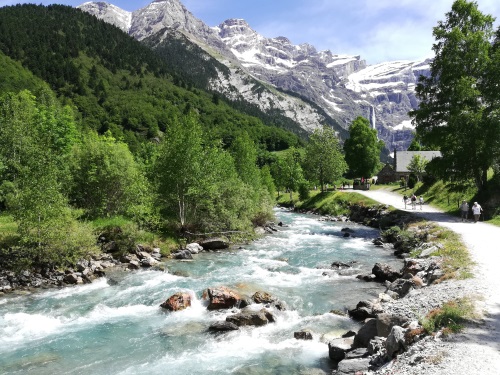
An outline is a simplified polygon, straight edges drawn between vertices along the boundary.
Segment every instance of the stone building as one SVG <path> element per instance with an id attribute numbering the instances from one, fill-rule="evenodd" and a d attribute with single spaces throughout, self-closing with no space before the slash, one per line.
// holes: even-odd
<path id="1" fill-rule="evenodd" d="M 395 150 L 393 164 L 387 163 L 378 174 L 377 183 L 384 184 L 400 181 L 403 177 L 407 181 L 409 176 L 411 172 L 408 170 L 408 166 L 412 159 L 415 155 L 419 155 L 425 159 L 430 161 L 436 157 L 441 157 L 441 151 L 399 151 Z"/>

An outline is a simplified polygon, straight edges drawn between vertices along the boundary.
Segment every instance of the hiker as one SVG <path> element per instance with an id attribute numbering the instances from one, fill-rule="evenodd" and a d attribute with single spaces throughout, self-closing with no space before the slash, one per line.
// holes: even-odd
<path id="1" fill-rule="evenodd" d="M 482 211 L 483 211 L 481 206 L 476 202 L 475 201 L 472 207 L 472 211 L 474 219 L 474 223 L 478 223 L 477 222 L 479 219 Z"/>
<path id="2" fill-rule="evenodd" d="M 416 194 L 412 194 L 411 199 L 411 203 L 413 211 L 414 210 L 416 209 L 416 203 L 417 199 L 415 195 Z"/>
<path id="3" fill-rule="evenodd" d="M 419 198 L 420 210 L 422 210 L 422 205 L 423 207 L 424 201 L 423 196 L 420 196 Z"/>
<path id="4" fill-rule="evenodd" d="M 463 199 L 461 206 L 460 204 L 461 218 L 462 222 L 467 221 L 468 214 L 469 208 L 469 207 L 468 203 L 464 200 Z"/>
<path id="5" fill-rule="evenodd" d="M 407 208 L 408 196 L 405 194 L 403 197 L 404 206 L 405 210 Z"/>

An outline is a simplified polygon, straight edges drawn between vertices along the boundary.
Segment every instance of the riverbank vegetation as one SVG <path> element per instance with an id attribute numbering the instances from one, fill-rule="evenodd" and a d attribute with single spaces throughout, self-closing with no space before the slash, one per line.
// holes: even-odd
<path id="1" fill-rule="evenodd" d="M 356 177 L 370 178 L 379 171 L 382 143 L 366 119 L 356 117 L 349 129 L 349 139 L 343 144 L 330 124 L 319 124 L 309 136 L 297 124 L 278 113 L 265 114 L 244 103 L 235 103 L 203 88 L 215 69 L 198 70 L 195 77 L 175 70 L 164 58 L 170 55 L 165 49 L 158 54 L 114 27 L 87 14 L 65 6 L 20 5 L 0 8 L 0 211 L 0 249 L 5 259 L 19 260 L 19 264 L 46 263 L 61 266 L 103 250 L 98 238 L 106 236 L 126 249 L 139 241 L 161 248 L 163 255 L 198 234 L 232 233 L 239 238 L 253 237 L 253 228 L 271 220 L 276 193 L 280 204 L 331 215 L 346 215 L 351 205 L 370 206 L 377 203 L 361 195 L 335 190 Z M 431 76 L 421 80 L 416 93 L 424 105 L 411 113 L 417 126 L 414 145 L 443 151 L 443 158 L 429 163 L 421 180 L 411 190 L 428 202 L 455 214 L 462 199 L 483 201 L 491 222 L 500 224 L 499 174 L 498 90 L 491 90 L 498 82 L 495 67 L 500 55 L 500 30 L 493 34 L 491 17 L 481 15 L 473 3 L 457 0 L 446 21 L 435 29 L 437 58 L 431 65 Z M 457 54 L 451 28 L 472 55 L 479 54 L 481 63 L 472 71 L 464 68 L 476 61 L 468 55 Z M 474 79 L 482 84 L 469 91 L 463 87 Z M 436 92 L 449 92 L 451 87 L 461 88 L 442 98 Z M 456 64 L 448 56 L 456 56 L 460 69 L 447 70 Z M 454 102 L 467 103 L 468 111 L 462 111 Z M 477 140 L 474 147 L 466 147 L 471 137 Z M 390 186 L 393 191 L 403 192 L 402 188 Z M 455 16 L 465 22 L 452 23 Z M 460 269 L 461 262 L 450 269 Z"/>

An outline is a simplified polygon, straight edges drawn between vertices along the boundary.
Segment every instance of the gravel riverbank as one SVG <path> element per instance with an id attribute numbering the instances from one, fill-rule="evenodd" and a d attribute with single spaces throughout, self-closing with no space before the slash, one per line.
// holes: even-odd
<path id="1" fill-rule="evenodd" d="M 457 218 L 447 215 L 432 207 L 424 205 L 423 210 L 406 210 L 448 228 L 459 234 L 469 250 L 475 263 L 474 278 L 465 280 L 451 280 L 419 289 L 412 290 L 405 298 L 383 303 L 384 310 L 389 313 L 402 314 L 417 319 L 436 307 L 441 306 L 444 302 L 463 297 L 469 297 L 476 301 L 477 320 L 470 322 L 462 333 L 445 337 L 427 337 L 411 347 L 391 362 L 372 374 L 388 375 L 393 374 L 403 375 L 440 374 L 464 375 L 477 374 L 500 374 L 500 280 L 497 269 L 500 259 L 500 252 L 498 252 L 498 239 L 500 239 L 500 228 L 483 223 L 463 223 Z M 374 190 L 372 191 L 357 191 L 379 202 L 403 209 L 403 204 L 400 196 L 387 191 Z"/>

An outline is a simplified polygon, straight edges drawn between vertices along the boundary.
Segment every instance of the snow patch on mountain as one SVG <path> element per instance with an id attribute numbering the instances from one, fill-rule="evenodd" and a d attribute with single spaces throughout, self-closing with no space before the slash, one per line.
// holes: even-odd
<path id="1" fill-rule="evenodd" d="M 104 2 L 86 2 L 76 7 L 77 8 L 94 15 L 98 18 L 108 23 L 112 24 L 116 26 L 125 32 L 129 32 L 132 22 L 132 13 L 124 10 L 112 4 Z"/>

